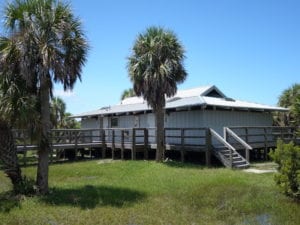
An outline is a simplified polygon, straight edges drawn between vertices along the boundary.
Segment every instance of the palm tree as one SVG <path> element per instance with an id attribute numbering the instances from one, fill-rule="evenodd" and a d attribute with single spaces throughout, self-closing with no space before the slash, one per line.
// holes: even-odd
<path id="1" fill-rule="evenodd" d="M 71 113 L 67 112 L 66 111 L 66 103 L 59 97 L 54 97 L 51 102 L 50 108 L 51 110 L 51 120 L 53 127 L 53 128 L 58 129 L 58 128 L 61 129 L 61 128 L 66 129 L 76 129 L 80 128 L 80 123 L 73 118 L 69 118 L 73 115 Z"/>
<path id="2" fill-rule="evenodd" d="M 21 174 L 21 170 L 19 166 L 14 137 L 12 131 L 12 127 L 26 129 L 31 130 L 29 131 L 35 130 L 37 124 L 39 124 L 39 117 L 36 111 L 37 102 L 35 97 L 33 96 L 34 90 L 27 87 L 24 80 L 21 75 L 19 63 L 20 57 L 17 50 L 16 41 L 13 39 L 8 39 L 4 37 L 0 37 L 0 161 L 2 161 L 4 166 L 5 172 L 12 182 L 16 194 L 23 189 L 19 189 L 23 183 L 23 178 Z"/>
<path id="3" fill-rule="evenodd" d="M 58 97 L 54 97 L 51 102 L 51 107 L 50 105 L 51 111 L 51 118 L 52 124 L 54 128 L 63 128 L 64 126 L 64 124 L 63 124 L 66 112 L 66 105 L 64 101 L 60 98 Z"/>
<path id="4" fill-rule="evenodd" d="M 50 129 L 50 100 L 52 93 L 53 82 L 58 82 L 62 83 L 65 90 L 72 89 L 77 79 L 81 79 L 81 69 L 86 59 L 86 55 L 88 46 L 83 34 L 80 21 L 73 15 L 69 5 L 60 1 L 52 0 L 15 0 L 7 5 L 5 9 L 5 26 L 8 31 L 8 35 L 4 38 L 17 43 L 14 47 L 17 54 L 17 61 L 13 61 L 4 54 L 1 55 L 2 61 L 6 61 L 13 68 L 18 68 L 15 75 L 21 75 L 27 86 L 35 91 L 35 95 L 38 100 L 38 112 L 40 116 L 40 129 L 38 138 L 39 146 L 39 154 L 37 174 L 37 186 L 41 194 L 48 193 L 48 166 L 50 147 L 48 134 Z"/>
<path id="5" fill-rule="evenodd" d="M 4 171 L 6 174 L 10 179 L 13 185 L 14 191 L 17 192 L 18 187 L 22 182 L 23 179 L 21 174 L 21 170 L 19 166 L 16 149 L 15 143 L 12 131 L 7 121 L 1 119 L 0 122 L 0 161 L 2 161 L 4 169 Z"/>
<path id="6" fill-rule="evenodd" d="M 164 117 L 165 97 L 170 97 L 176 94 L 177 88 L 177 84 L 182 82 L 186 79 L 187 73 L 184 68 L 183 61 L 185 57 L 184 54 L 184 49 L 173 32 L 157 27 L 151 27 L 147 29 L 145 33 L 139 34 L 134 44 L 131 57 L 129 57 L 128 68 L 130 78 L 133 83 L 133 87 L 136 94 L 143 97 L 152 108 L 155 114 L 157 131 L 156 136 L 157 147 L 156 156 L 156 161 L 162 161 L 164 158 Z"/>
<path id="7" fill-rule="evenodd" d="M 290 110 L 289 112 L 283 113 L 282 113 L 275 115 L 275 119 L 277 123 L 277 124 L 285 126 L 300 126 L 300 84 L 295 84 L 283 91 L 279 98 L 278 103 L 279 106 L 289 108 Z"/>
<path id="8" fill-rule="evenodd" d="M 21 74 L 21 68 L 20 63 L 21 57 L 17 48 L 18 43 L 15 39 L 11 39 L 4 37 L 0 37 L 0 100 L 0 109 L 1 119 L 7 121 L 10 126 L 21 128 L 27 128 L 28 123 L 32 124 L 37 121 L 38 116 L 36 112 L 37 108 L 37 100 L 35 96 L 36 91 L 36 87 L 28 87 L 24 79 Z"/>
<path id="9" fill-rule="evenodd" d="M 136 95 L 133 89 L 131 88 L 127 89 L 126 88 L 123 92 L 121 96 L 121 100 L 124 100 L 125 98 L 132 97 L 136 96 Z"/>
<path id="10" fill-rule="evenodd" d="M 68 112 L 64 114 L 66 115 L 65 116 L 63 122 L 63 128 L 70 129 L 79 129 L 80 127 L 80 122 L 77 121 L 73 118 L 69 118 L 73 115 L 72 114 Z"/>

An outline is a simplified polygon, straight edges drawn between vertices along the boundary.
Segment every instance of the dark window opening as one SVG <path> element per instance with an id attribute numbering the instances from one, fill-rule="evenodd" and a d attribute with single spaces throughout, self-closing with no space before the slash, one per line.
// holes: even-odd
<path id="1" fill-rule="evenodd" d="M 113 128 L 114 127 L 118 127 L 118 118 L 111 118 L 111 127 Z"/>

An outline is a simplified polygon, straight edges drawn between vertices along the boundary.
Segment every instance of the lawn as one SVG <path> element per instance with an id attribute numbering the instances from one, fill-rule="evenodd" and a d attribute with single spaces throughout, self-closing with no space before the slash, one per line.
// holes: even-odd
<path id="1" fill-rule="evenodd" d="M 51 194 L 45 197 L 9 197 L 8 193 L 12 189 L 9 181 L 4 175 L 3 171 L 0 171 L 0 224 L 26 224 L 30 225 L 41 224 L 57 225 L 68 224 L 103 224 L 112 225 L 116 224 L 133 225 L 149 224 L 172 225 L 192 225 L 201 224 L 232 225 L 236 224 L 247 225 L 253 224 L 264 225 L 298 225 L 300 220 L 300 204 L 292 201 L 280 193 L 274 183 L 272 174 L 255 174 L 221 168 L 204 168 L 199 166 L 172 162 L 160 164 L 150 161 L 104 161 L 91 161 L 50 165 L 50 180 Z M 22 170 L 28 177 L 34 177 L 36 167 L 27 167 Z"/>

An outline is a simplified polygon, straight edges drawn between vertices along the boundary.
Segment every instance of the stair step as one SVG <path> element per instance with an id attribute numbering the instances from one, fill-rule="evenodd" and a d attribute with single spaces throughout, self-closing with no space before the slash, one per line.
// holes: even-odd
<path id="1" fill-rule="evenodd" d="M 218 152 L 224 155 L 230 155 L 231 153 L 229 152 Z M 233 152 L 232 151 L 232 155 L 238 155 L 238 153 L 237 152 Z"/>
<path id="2" fill-rule="evenodd" d="M 237 151 L 229 149 L 225 146 L 217 145 L 219 146 L 214 146 L 213 151 L 215 155 L 225 166 L 230 167 L 230 160 L 232 156 L 232 167 L 235 168 L 240 169 L 249 167 L 249 164 Z"/>
<path id="3" fill-rule="evenodd" d="M 239 168 L 240 169 L 249 167 L 250 166 L 247 162 L 247 164 L 239 165 L 234 165 L 234 168 Z"/>
<path id="4" fill-rule="evenodd" d="M 226 153 L 230 153 L 230 150 L 218 150 L 220 151 L 216 151 L 224 154 Z"/>
<path id="5" fill-rule="evenodd" d="M 237 153 L 232 154 L 233 157 L 238 157 L 236 156 L 240 157 Z M 224 155 L 224 156 L 229 158 L 230 156 L 230 154 L 221 154 Z"/>
<path id="6" fill-rule="evenodd" d="M 236 161 L 233 161 L 234 164 L 244 163 L 248 163 L 244 160 L 240 160 Z"/>
<path id="7" fill-rule="evenodd" d="M 235 168 L 240 168 L 244 166 L 244 167 L 249 165 L 246 163 L 241 163 L 239 164 L 233 164 L 232 167 Z"/>

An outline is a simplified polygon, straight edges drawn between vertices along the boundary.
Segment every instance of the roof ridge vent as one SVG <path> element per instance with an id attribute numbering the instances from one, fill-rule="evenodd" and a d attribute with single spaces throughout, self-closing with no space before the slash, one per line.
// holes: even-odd
<path id="1" fill-rule="evenodd" d="M 165 101 L 167 102 L 171 102 L 176 101 L 182 99 L 181 97 L 173 97 L 169 98 Z"/>
<path id="2" fill-rule="evenodd" d="M 104 106 L 106 107 L 101 107 L 100 110 L 106 110 L 107 111 L 111 109 L 111 106 Z"/>
<path id="3" fill-rule="evenodd" d="M 234 99 L 229 97 L 228 97 L 223 98 L 227 101 L 230 101 L 235 102 L 235 100 Z"/>

